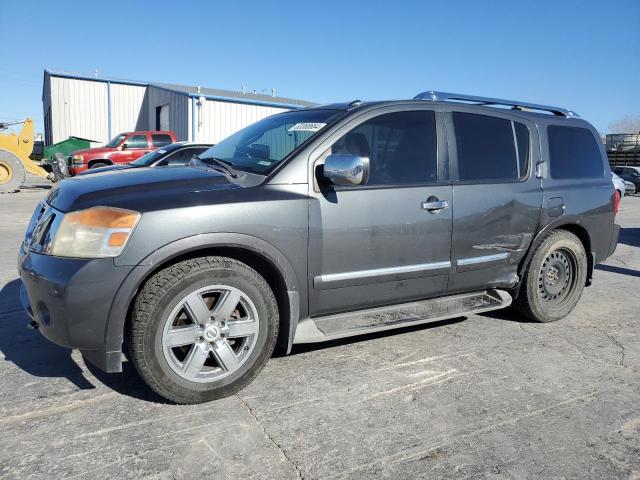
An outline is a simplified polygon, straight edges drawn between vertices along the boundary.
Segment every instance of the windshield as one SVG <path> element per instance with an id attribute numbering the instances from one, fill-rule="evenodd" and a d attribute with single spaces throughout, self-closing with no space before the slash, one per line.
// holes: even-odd
<path id="1" fill-rule="evenodd" d="M 208 158 L 215 158 L 231 165 L 233 169 L 266 175 L 292 152 L 327 126 L 345 113 L 338 110 L 302 110 L 286 112 L 268 117 L 249 126 L 228 137 L 199 155 L 202 161 L 206 163 Z"/>
<path id="2" fill-rule="evenodd" d="M 149 166 L 165 154 L 168 152 L 163 149 L 159 149 L 148 153 L 131 163 L 131 165 L 142 167 Z"/>
<path id="3" fill-rule="evenodd" d="M 106 147 L 113 148 L 117 147 L 119 144 L 126 136 L 122 134 L 120 134 L 113 138 L 110 142 L 106 144 Z"/>

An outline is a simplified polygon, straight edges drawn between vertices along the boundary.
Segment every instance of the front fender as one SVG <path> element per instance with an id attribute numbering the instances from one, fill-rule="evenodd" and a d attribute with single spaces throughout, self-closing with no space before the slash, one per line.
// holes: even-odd
<path id="1" fill-rule="evenodd" d="M 143 259 L 139 264 L 134 267 L 119 287 L 112 304 L 104 334 L 105 352 L 121 352 L 125 323 L 130 305 L 138 290 L 147 278 L 177 257 L 201 250 L 219 247 L 227 247 L 245 249 L 261 256 L 271 263 L 281 274 L 287 289 L 289 304 L 289 317 L 281 319 L 281 326 L 288 334 L 288 341 L 286 346 L 287 354 L 290 350 L 300 314 L 300 297 L 304 290 L 304 283 L 300 282 L 290 262 L 276 247 L 261 239 L 250 235 L 234 233 L 210 233 L 195 235 L 177 240 L 158 249 Z"/>

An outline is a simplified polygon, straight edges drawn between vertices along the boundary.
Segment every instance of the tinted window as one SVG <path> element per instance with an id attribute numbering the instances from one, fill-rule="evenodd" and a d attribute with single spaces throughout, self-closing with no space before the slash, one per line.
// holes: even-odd
<path id="1" fill-rule="evenodd" d="M 436 181 L 437 177 L 437 148 L 435 122 L 435 115 L 433 111 L 410 111 L 386 114 L 376 117 L 363 123 L 345 135 L 332 146 L 331 153 L 350 153 L 370 158 L 370 168 L 369 185 L 390 185 L 417 184 Z"/>
<path id="2" fill-rule="evenodd" d="M 526 174 L 526 170 L 520 174 L 521 167 L 517 160 L 517 156 L 514 138 L 514 128 L 511 121 L 504 119 L 482 115 L 457 112 L 452 112 L 455 131 L 458 163 L 458 176 L 461 181 L 514 180 Z M 528 143 L 528 131 L 521 132 L 523 146 Z M 528 145 L 526 149 L 528 156 Z"/>
<path id="3" fill-rule="evenodd" d="M 587 178 L 599 177 L 603 175 L 603 161 L 595 138 L 591 131 L 585 128 L 557 126 L 548 126 L 548 134 L 551 177 L 556 179 Z"/>
<path id="4" fill-rule="evenodd" d="M 128 137 L 125 142 L 128 148 L 132 149 L 133 148 L 148 148 L 148 144 L 146 135 L 133 135 Z"/>
<path id="5" fill-rule="evenodd" d="M 189 148 L 184 148 L 170 155 L 159 164 L 162 165 L 171 165 L 175 166 L 180 165 L 186 165 L 191 160 L 193 156 L 202 152 L 208 148 L 205 147 L 187 147 Z"/>
<path id="6" fill-rule="evenodd" d="M 530 160 L 530 138 L 529 129 L 523 124 L 514 121 L 514 128 L 516 136 L 516 141 L 519 166 L 519 177 L 522 178 L 526 177 Z"/>
<path id="7" fill-rule="evenodd" d="M 152 134 L 152 141 L 154 145 L 154 147 L 158 148 L 173 143 L 171 138 L 170 135 L 166 134 Z"/>

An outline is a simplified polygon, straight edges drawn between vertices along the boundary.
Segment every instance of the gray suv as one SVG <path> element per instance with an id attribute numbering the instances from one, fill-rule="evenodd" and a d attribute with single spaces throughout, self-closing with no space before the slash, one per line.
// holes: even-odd
<path id="1" fill-rule="evenodd" d="M 496 99 L 425 91 L 412 100 L 334 104 L 276 114 L 247 127 L 194 158 L 188 167 L 169 169 L 131 169 L 63 180 L 35 210 L 19 254 L 22 302 L 35 327 L 56 344 L 80 349 L 86 359 L 107 372 L 121 372 L 123 352 L 154 391 L 173 402 L 197 403 L 227 396 L 243 388 L 256 376 L 276 348 L 287 354 L 295 343 L 318 342 L 513 306 L 525 317 L 539 322 L 559 321 L 573 310 L 596 265 L 613 253 L 619 232 L 614 222 L 617 202 L 606 157 L 596 129 L 573 113 L 560 108 Z"/>

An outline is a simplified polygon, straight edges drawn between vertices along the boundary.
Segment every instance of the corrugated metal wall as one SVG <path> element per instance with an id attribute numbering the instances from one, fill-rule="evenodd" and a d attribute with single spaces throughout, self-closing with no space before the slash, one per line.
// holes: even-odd
<path id="1" fill-rule="evenodd" d="M 289 109 L 255 105 L 219 101 L 211 100 L 207 100 L 202 107 L 196 106 L 196 130 L 195 141 L 216 143 L 239 130 L 261 119 L 279 112 L 287 111 Z M 202 125 L 198 126 L 198 108 L 201 108 L 201 115 Z"/>
<path id="2" fill-rule="evenodd" d="M 72 135 L 93 140 L 104 142 L 108 140 L 107 109 L 107 84 L 103 82 L 98 82 L 56 77 L 52 76 L 49 81 L 51 96 L 51 142 L 55 143 L 65 139 Z"/>
<path id="3" fill-rule="evenodd" d="M 55 143 L 66 139 L 70 136 L 77 136 L 105 143 L 120 132 L 156 129 L 156 109 L 165 105 L 169 107 L 169 128 L 174 131 L 180 141 L 198 141 L 216 143 L 240 129 L 265 117 L 288 110 L 284 108 L 211 100 L 207 100 L 192 113 L 194 101 L 187 94 L 152 85 L 147 86 L 101 80 L 68 78 L 46 72 L 43 87 L 43 106 L 45 117 L 45 137 L 47 144 Z M 50 120 L 46 117 L 50 107 Z M 191 119 L 195 117 L 195 129 Z M 109 115 L 109 103 L 112 109 Z"/>
<path id="4" fill-rule="evenodd" d="M 175 132 L 178 140 L 183 141 L 189 140 L 190 129 L 189 112 L 189 99 L 188 95 L 167 90 L 159 87 L 149 86 L 147 89 L 147 114 L 148 128 L 152 130 L 156 130 L 156 108 L 165 105 L 169 105 L 169 121 L 170 129 Z"/>
<path id="5" fill-rule="evenodd" d="M 148 121 L 147 108 L 145 104 L 147 87 L 143 86 L 129 85 L 126 84 L 110 83 L 111 113 L 111 135 L 112 137 L 121 132 L 141 130 L 148 130 Z"/>

